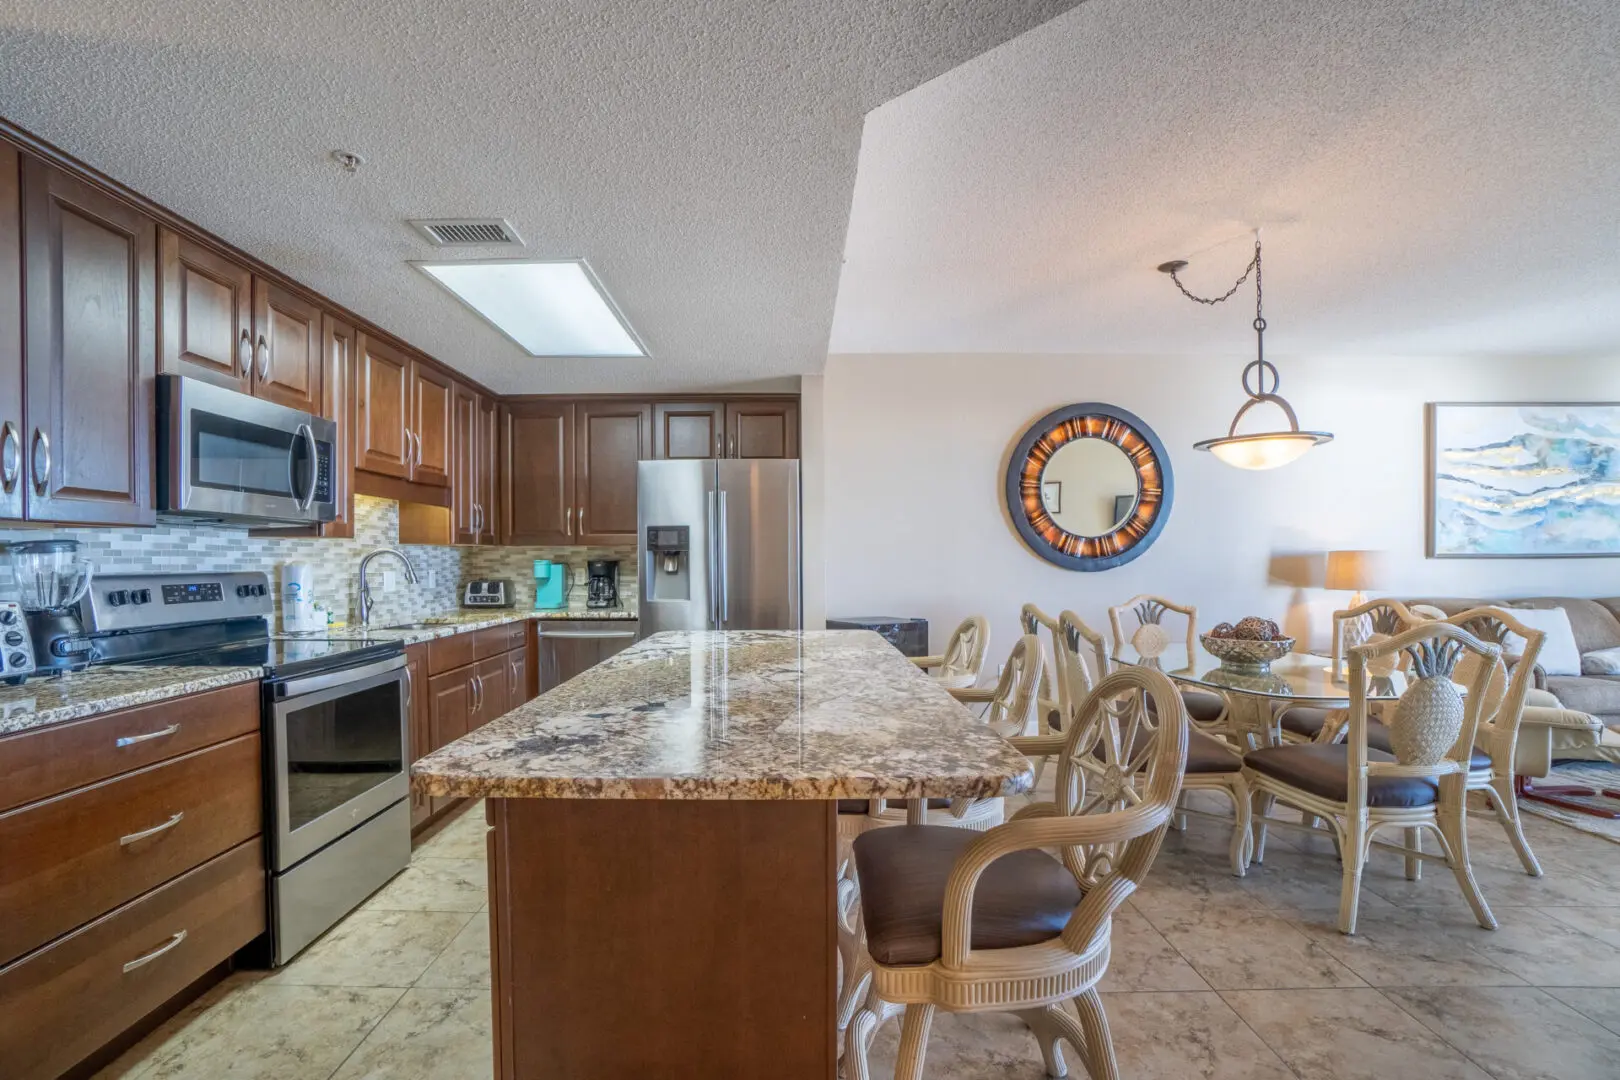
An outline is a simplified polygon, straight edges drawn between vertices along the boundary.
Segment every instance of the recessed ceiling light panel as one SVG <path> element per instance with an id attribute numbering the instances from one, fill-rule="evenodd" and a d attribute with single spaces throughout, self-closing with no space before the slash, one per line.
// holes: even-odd
<path id="1" fill-rule="evenodd" d="M 583 259 L 558 260 L 482 260 L 412 263 L 534 357 L 645 357 L 647 352 Z"/>

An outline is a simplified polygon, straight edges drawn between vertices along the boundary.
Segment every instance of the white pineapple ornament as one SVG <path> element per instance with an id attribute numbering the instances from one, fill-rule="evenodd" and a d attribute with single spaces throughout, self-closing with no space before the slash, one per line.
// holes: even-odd
<path id="1" fill-rule="evenodd" d="M 1166 608 L 1156 601 L 1144 601 L 1134 609 L 1140 624 L 1132 636 L 1131 643 L 1138 655 L 1145 659 L 1152 659 L 1161 655 L 1168 649 L 1170 642 L 1169 636 L 1160 623 Z"/>
<path id="2" fill-rule="evenodd" d="M 1458 641 L 1432 639 L 1416 643 L 1407 650 L 1412 659 L 1409 675 L 1413 681 L 1399 699 L 1390 721 L 1390 743 L 1397 760 L 1403 764 L 1430 766 L 1440 763 L 1456 743 L 1462 728 L 1465 708 L 1462 696 L 1451 677 L 1465 649 Z"/>

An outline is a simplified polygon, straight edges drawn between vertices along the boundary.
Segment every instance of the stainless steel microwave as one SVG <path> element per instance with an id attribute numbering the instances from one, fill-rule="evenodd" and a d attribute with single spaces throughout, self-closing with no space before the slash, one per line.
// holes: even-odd
<path id="1" fill-rule="evenodd" d="M 336 515 L 333 467 L 337 428 L 333 421 L 193 378 L 171 375 L 158 376 L 158 428 L 160 455 L 158 478 L 159 513 L 165 517 L 255 525 L 300 525 L 332 521 Z"/>

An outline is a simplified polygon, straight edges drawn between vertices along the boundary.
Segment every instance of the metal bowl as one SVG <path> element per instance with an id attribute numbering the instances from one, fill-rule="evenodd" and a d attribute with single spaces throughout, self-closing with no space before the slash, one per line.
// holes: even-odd
<path id="1" fill-rule="evenodd" d="M 1269 641 L 1237 638 L 1215 637 L 1207 633 L 1199 636 L 1204 649 L 1221 661 L 1221 666 L 1226 669 L 1246 673 L 1267 673 L 1271 663 L 1288 655 L 1296 642 L 1294 638 L 1278 638 Z"/>

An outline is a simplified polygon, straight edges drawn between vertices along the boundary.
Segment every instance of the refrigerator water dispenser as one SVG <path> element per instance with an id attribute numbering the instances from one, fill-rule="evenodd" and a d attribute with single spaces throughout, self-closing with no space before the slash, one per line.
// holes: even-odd
<path id="1" fill-rule="evenodd" d="M 649 599 L 655 601 L 683 601 L 691 599 L 690 558 L 690 539 L 688 526 L 652 526 L 647 527 L 647 545 L 648 565 L 643 569 L 649 584 Z"/>

